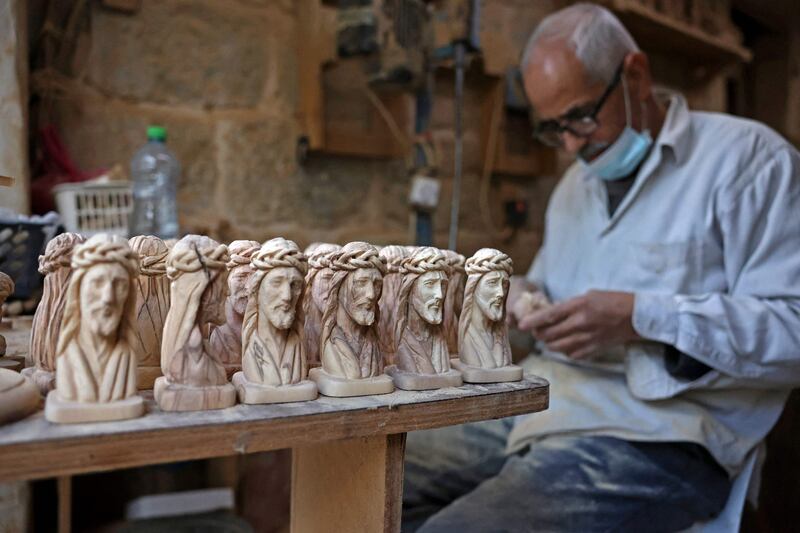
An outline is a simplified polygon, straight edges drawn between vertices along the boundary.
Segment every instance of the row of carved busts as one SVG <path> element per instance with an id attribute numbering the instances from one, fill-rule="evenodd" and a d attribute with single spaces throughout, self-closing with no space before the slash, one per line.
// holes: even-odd
<path id="1" fill-rule="evenodd" d="M 100 421 L 141 416 L 145 404 L 136 391 L 152 387 L 160 409 L 180 411 L 225 408 L 237 403 L 267 403 L 314 400 L 319 392 L 331 396 L 352 396 L 388 393 L 397 388 L 419 390 L 461 385 L 462 381 L 481 383 L 522 379 L 522 370 L 512 364 L 505 322 L 505 302 L 512 265 L 508 256 L 494 249 L 483 249 L 467 260 L 455 253 L 430 247 L 375 246 L 362 242 L 312 245 L 303 253 L 294 242 L 279 237 L 265 242 L 235 241 L 227 246 L 205 236 L 189 235 L 171 244 L 146 235 L 127 240 L 105 234 L 87 239 L 68 233 L 52 239 L 39 263 L 45 278 L 44 294 L 33 321 L 30 355 L 35 366 L 24 371 L 48 397 L 44 415 L 56 422 Z"/>

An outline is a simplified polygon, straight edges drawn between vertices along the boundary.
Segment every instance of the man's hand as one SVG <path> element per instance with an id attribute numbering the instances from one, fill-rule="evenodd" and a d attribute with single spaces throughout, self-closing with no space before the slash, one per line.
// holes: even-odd
<path id="1" fill-rule="evenodd" d="M 519 328 L 529 331 L 552 351 L 561 352 L 575 359 L 587 358 L 599 354 L 605 347 L 641 339 L 633 328 L 632 319 L 634 304 L 634 294 L 625 292 L 591 291 L 581 296 L 553 305 L 545 309 L 534 312 L 519 320 Z"/>
<path id="2" fill-rule="evenodd" d="M 511 327 L 516 327 L 517 320 L 521 318 L 516 315 L 514 311 L 518 301 L 523 293 L 537 290 L 535 286 L 526 280 L 525 276 L 519 275 L 513 275 L 510 279 L 508 295 L 506 299 L 506 319 Z"/>

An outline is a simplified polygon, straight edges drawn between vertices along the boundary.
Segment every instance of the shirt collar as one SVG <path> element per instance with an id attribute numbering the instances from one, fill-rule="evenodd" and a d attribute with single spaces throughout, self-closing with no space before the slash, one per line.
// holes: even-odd
<path id="1" fill-rule="evenodd" d="M 669 147 L 672 151 L 676 161 L 681 162 L 684 160 L 689 150 L 692 136 L 691 127 L 691 116 L 685 98 L 681 95 L 677 93 L 666 93 L 667 98 L 668 108 L 665 120 L 656 142 L 656 147 L 660 148 L 664 146 Z"/>

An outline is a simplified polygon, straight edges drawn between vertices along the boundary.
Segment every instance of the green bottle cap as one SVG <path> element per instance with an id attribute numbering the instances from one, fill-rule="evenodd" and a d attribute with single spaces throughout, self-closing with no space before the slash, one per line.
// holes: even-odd
<path id="1" fill-rule="evenodd" d="M 148 141 L 156 141 L 165 142 L 167 137 L 166 127 L 161 126 L 151 125 L 147 127 L 147 137 Z"/>

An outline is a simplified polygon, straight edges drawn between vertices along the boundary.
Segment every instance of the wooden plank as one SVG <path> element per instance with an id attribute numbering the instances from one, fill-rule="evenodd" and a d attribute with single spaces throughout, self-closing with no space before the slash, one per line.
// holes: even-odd
<path id="1" fill-rule="evenodd" d="M 34 479 L 163 463 L 289 448 L 339 439 L 393 434 L 536 412 L 547 408 L 549 385 L 544 379 L 529 375 L 521 382 L 484 385 L 466 385 L 462 387 L 420 392 L 398 391 L 387 395 L 357 398 L 322 398 L 312 402 L 264 406 L 239 405 L 225 410 L 178 413 L 162 413 L 148 395 L 148 415 L 139 419 L 96 424 L 56 425 L 45 421 L 41 413 L 0 428 L 0 481 L 19 479 Z"/>
<path id="2" fill-rule="evenodd" d="M 709 62 L 726 63 L 749 62 L 752 58 L 751 51 L 736 42 L 708 33 L 699 28 L 655 10 L 635 0 L 606 0 L 602 2 L 612 8 L 626 27 L 645 50 L 667 51 L 708 66 Z"/>
<path id="3" fill-rule="evenodd" d="M 376 531 L 399 532 L 402 501 L 402 476 L 405 433 L 343 440 L 299 447 L 293 450 L 291 532 L 311 533 L 334 531 L 344 533 L 359 533 L 363 531 Z"/>

